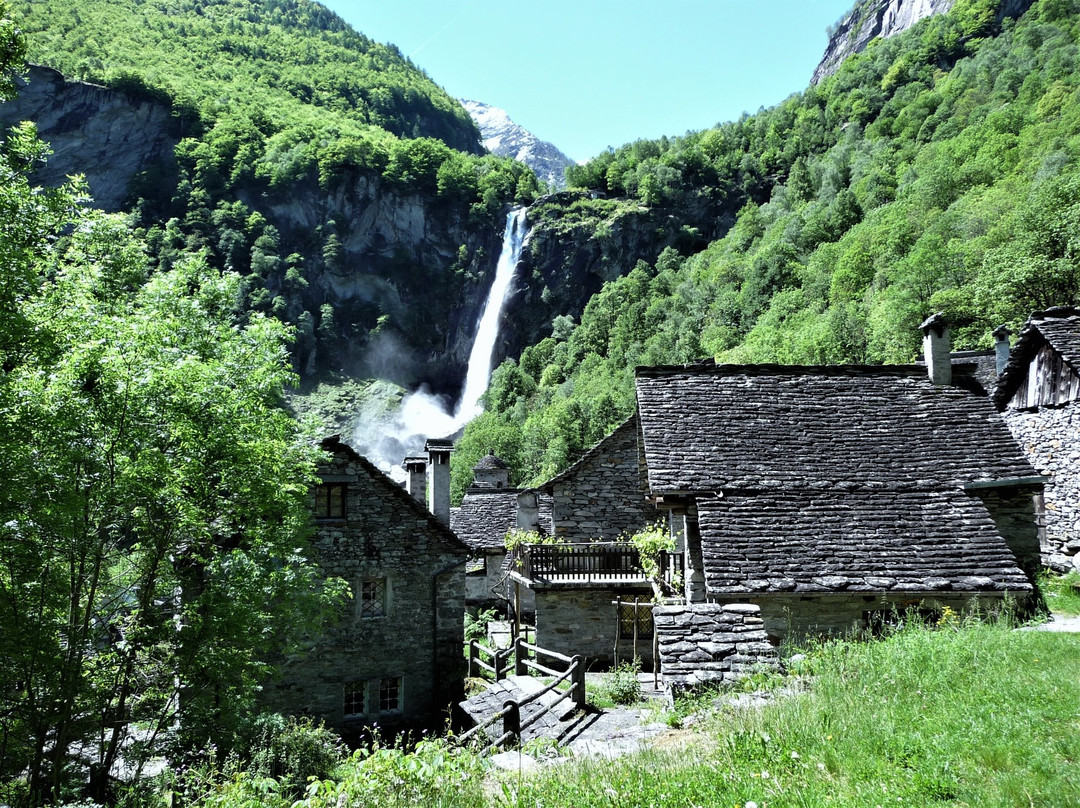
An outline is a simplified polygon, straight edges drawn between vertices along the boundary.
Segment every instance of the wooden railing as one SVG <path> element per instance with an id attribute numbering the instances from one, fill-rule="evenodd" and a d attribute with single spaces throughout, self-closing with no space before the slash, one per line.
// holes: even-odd
<path id="1" fill-rule="evenodd" d="M 645 581 L 639 551 L 631 545 L 619 541 L 545 545 L 537 544 L 522 545 L 513 552 L 511 570 L 529 581 L 595 583 Z M 659 559 L 661 579 L 670 585 L 683 571 L 683 554 L 662 552 Z"/>
<path id="2" fill-rule="evenodd" d="M 495 681 L 499 681 L 505 676 L 509 663 L 509 659 L 514 652 L 512 648 L 503 649 L 495 648 L 485 645 L 475 640 L 471 640 L 468 647 L 469 651 L 467 677 L 483 677 L 484 672 L 491 673 Z M 491 663 L 485 661 L 485 657 L 491 660 Z"/>
<path id="3" fill-rule="evenodd" d="M 484 754 L 511 742 L 520 741 L 523 732 L 549 713 L 565 700 L 572 699 L 577 710 L 586 707 L 585 674 L 585 659 L 579 655 L 571 657 L 541 648 L 518 638 L 511 649 L 506 649 L 505 654 L 513 653 L 515 658 L 515 675 L 522 676 L 530 675 L 529 670 L 554 678 L 544 688 L 519 700 L 507 699 L 504 703 L 503 708 L 458 737 L 458 744 L 464 744 L 475 738 L 483 731 L 501 721 L 502 733 L 486 745 L 480 752 Z M 522 709 L 552 692 L 560 694 L 523 721 L 521 717 Z M 566 663 L 568 667 L 563 673 L 540 664 L 536 659 L 540 655 Z M 499 671 L 500 652 L 485 648 L 489 652 L 494 651 L 495 664 L 491 666 L 483 665 L 486 669 Z M 568 685 L 565 690 L 558 690 L 563 683 Z M 534 658 L 528 658 L 531 651 Z"/>

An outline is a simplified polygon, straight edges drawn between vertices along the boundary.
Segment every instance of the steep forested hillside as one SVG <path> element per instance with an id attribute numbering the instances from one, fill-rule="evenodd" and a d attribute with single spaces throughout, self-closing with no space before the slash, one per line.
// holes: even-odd
<path id="1" fill-rule="evenodd" d="M 1072 0 L 1040 0 L 1020 19 L 994 23 L 998 4 L 992 0 L 960 0 L 948 15 L 927 19 L 901 36 L 873 43 L 828 79 L 770 110 L 687 137 L 629 144 L 570 172 L 571 184 L 666 211 L 679 223 L 702 197 L 715 195 L 742 208 L 728 233 L 692 256 L 672 248 L 606 285 L 587 305 L 579 323 L 556 317 L 550 336 L 497 369 L 488 397 L 488 412 L 469 427 L 456 455 L 455 482 L 462 487 L 477 456 L 491 447 L 513 464 L 524 482 L 559 470 L 631 412 L 633 366 L 714 357 L 724 362 L 912 362 L 918 350 L 917 323 L 939 309 L 955 324 L 954 337 L 959 348 L 987 346 L 990 329 L 1005 322 L 1017 326 L 1033 309 L 1075 301 L 1080 291 L 1080 83 L 1080 6 Z M 578 200 L 575 215 L 601 233 L 615 199 Z"/>
<path id="2" fill-rule="evenodd" d="M 206 249 L 212 266 L 233 269 L 246 276 L 248 305 L 296 326 L 295 366 L 305 373 L 342 369 L 357 374 L 384 374 L 405 384 L 428 380 L 451 387 L 461 379 L 471 331 L 494 261 L 507 205 L 532 199 L 538 188 L 533 172 L 510 160 L 481 154 L 478 130 L 462 107 L 391 47 L 373 43 L 311 0 L 89 0 L 75 4 L 51 0 L 19 1 L 12 9 L 28 43 L 28 58 L 81 79 L 100 82 L 171 110 L 178 145 L 132 181 L 127 201 L 159 267 L 169 268 L 183 252 Z M 42 135 L 62 137 L 86 116 L 82 109 Z M 77 161 L 64 170 L 79 172 Z"/>

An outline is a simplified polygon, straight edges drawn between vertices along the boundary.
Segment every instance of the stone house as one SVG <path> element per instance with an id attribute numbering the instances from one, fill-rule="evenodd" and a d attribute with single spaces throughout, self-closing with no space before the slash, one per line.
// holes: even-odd
<path id="1" fill-rule="evenodd" d="M 1015 345 L 1009 350 L 1006 333 L 997 333 L 999 349 L 1003 355 L 993 400 L 1009 428 L 1038 472 L 1048 478 L 1042 504 L 1045 530 L 1042 551 L 1043 563 L 1060 572 L 1080 569 L 1080 308 L 1058 307 L 1034 314 L 1024 326 Z"/>
<path id="2" fill-rule="evenodd" d="M 471 610 L 494 608 L 499 614 L 531 620 L 535 609 L 535 602 L 530 591 L 515 594 L 509 580 L 505 537 L 508 532 L 517 528 L 518 497 L 520 489 L 509 487 L 510 467 L 503 461 L 490 452 L 478 461 L 473 470 L 473 484 L 467 489 L 460 506 L 451 509 L 450 526 L 459 539 L 469 546 L 471 554 L 466 573 L 466 606 Z"/>
<path id="3" fill-rule="evenodd" d="M 947 329 L 939 317 L 923 323 L 929 351 L 926 367 L 726 365 L 638 368 L 636 379 L 641 454 L 649 500 L 670 513 L 674 528 L 685 536 L 687 602 L 758 605 L 770 640 L 863 628 L 905 607 L 964 610 L 974 599 L 988 606 L 1009 595 L 1023 601 L 1032 593 L 1039 552 L 1034 500 L 1043 482 L 1020 451 L 1005 424 L 964 366 L 950 363 Z"/>
<path id="4" fill-rule="evenodd" d="M 349 738 L 371 723 L 384 727 L 430 724 L 460 696 L 464 678 L 463 661 L 464 581 L 468 547 L 422 505 L 336 436 L 321 442 L 330 459 L 318 466 L 319 483 L 313 491 L 316 557 L 327 576 L 337 576 L 351 585 L 352 595 L 337 623 L 313 640 L 310 647 L 279 662 L 280 675 L 265 688 L 263 701 L 271 710 L 317 717 Z"/>
<path id="5" fill-rule="evenodd" d="M 582 654 L 595 666 L 637 656 L 650 665 L 653 653 L 652 587 L 638 564 L 636 554 L 616 542 L 663 517 L 645 499 L 638 472 L 637 417 L 633 416 L 584 454 L 575 464 L 540 485 L 518 494 L 518 526 L 560 540 L 558 545 L 527 548 L 516 558 L 510 572 L 516 591 L 534 597 L 537 644 L 567 655 Z"/>

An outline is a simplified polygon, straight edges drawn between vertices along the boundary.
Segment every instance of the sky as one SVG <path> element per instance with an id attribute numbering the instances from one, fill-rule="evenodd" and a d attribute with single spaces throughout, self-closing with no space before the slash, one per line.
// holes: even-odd
<path id="1" fill-rule="evenodd" d="M 504 109 L 514 121 L 578 161 L 590 159 L 610 146 L 704 129 L 775 104 L 806 87 L 827 43 L 827 27 L 836 22 L 855 4 L 852 0 L 509 0 L 319 0 L 375 42 L 392 43 L 453 97 L 479 101 Z"/>

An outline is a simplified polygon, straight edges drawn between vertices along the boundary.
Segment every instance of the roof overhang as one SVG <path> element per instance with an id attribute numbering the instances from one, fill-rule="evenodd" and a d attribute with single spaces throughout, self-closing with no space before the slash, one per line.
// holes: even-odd
<path id="1" fill-rule="evenodd" d="M 964 484 L 964 491 L 985 489 L 1006 488 L 1023 487 L 1044 485 L 1050 481 L 1050 478 L 1042 475 L 1036 475 L 1021 477 L 982 481 L 973 481 Z"/>

